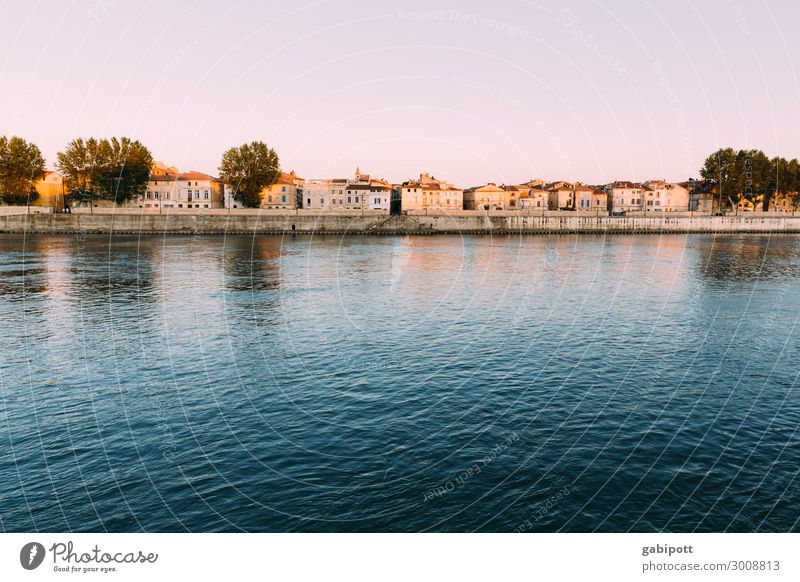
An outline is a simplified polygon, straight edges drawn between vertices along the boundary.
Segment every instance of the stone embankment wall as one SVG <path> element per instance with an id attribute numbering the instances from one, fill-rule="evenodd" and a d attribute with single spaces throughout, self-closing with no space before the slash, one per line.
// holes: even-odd
<path id="1" fill-rule="evenodd" d="M 755 214 L 733 216 L 674 216 L 614 217 L 564 212 L 539 213 L 459 211 L 455 213 L 436 215 L 421 214 L 392 216 L 377 212 L 350 212 L 326 213 L 310 211 L 289 212 L 271 211 L 231 211 L 223 210 L 161 214 L 132 209 L 122 211 L 63 214 L 0 214 L 0 232 L 39 234 L 71 233 L 166 234 L 282 233 L 351 234 L 433 234 L 439 233 L 492 234 L 659 233 L 739 233 L 745 232 L 800 233 L 800 216 Z"/>

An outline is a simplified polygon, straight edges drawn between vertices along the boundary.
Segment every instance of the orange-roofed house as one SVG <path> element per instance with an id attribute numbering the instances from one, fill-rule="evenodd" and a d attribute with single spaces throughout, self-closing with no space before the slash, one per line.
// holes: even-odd
<path id="1" fill-rule="evenodd" d="M 463 191 L 450 183 L 436 179 L 428 174 L 423 173 L 418 180 L 408 181 L 399 186 L 401 211 L 435 211 L 462 210 L 464 205 Z"/>
<path id="2" fill-rule="evenodd" d="M 128 202 L 125 206 L 152 209 L 185 208 L 209 209 L 222 208 L 224 192 L 223 184 L 219 179 L 201 172 L 191 171 L 182 173 L 174 172 L 175 168 L 167 167 L 159 163 L 154 166 L 144 194 Z"/>

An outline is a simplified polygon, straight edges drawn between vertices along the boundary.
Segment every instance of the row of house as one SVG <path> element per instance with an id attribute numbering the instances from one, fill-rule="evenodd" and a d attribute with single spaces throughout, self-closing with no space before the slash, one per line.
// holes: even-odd
<path id="1" fill-rule="evenodd" d="M 261 191 L 261 208 L 276 210 L 293 210 L 297 209 L 399 212 L 414 211 L 444 212 L 457 210 L 514 211 L 572 210 L 605 213 L 711 212 L 718 210 L 721 204 L 711 195 L 701 192 L 698 181 L 671 183 L 664 180 L 651 180 L 644 182 L 617 181 L 603 185 L 589 185 L 579 182 L 531 180 L 521 184 L 511 185 L 488 183 L 463 190 L 446 181 L 425 173 L 414 179 L 397 184 L 362 173 L 358 167 L 351 178 L 303 179 L 294 172 L 281 172 L 275 181 Z M 184 172 L 156 161 L 144 195 L 127 202 L 125 206 L 149 209 L 180 208 L 215 209 L 241 207 L 235 198 L 235 188 L 210 175 L 195 171 Z M 40 198 L 33 205 L 63 209 L 66 195 L 63 178 L 58 172 L 50 171 L 35 185 Z M 786 200 L 776 199 L 773 210 L 792 212 L 793 206 Z M 744 200 L 737 210 L 748 211 L 755 210 Z"/>

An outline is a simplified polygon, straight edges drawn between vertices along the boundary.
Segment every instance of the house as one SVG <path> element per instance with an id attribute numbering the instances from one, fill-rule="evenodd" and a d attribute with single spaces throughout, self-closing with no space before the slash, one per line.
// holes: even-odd
<path id="1" fill-rule="evenodd" d="M 30 206 L 45 207 L 49 207 L 54 209 L 59 212 L 64 210 L 65 204 L 65 197 L 67 192 L 64 181 L 63 175 L 56 171 L 46 171 L 43 177 L 38 180 L 34 183 L 34 187 L 39 196 L 36 200 L 31 202 Z"/>
<path id="2" fill-rule="evenodd" d="M 363 173 L 357 168 L 353 177 L 349 179 L 342 178 L 307 180 L 302 184 L 300 197 L 302 207 L 307 209 L 330 210 L 379 210 L 389 212 L 391 204 L 392 186 L 384 180 L 375 178 Z"/>
<path id="3" fill-rule="evenodd" d="M 549 192 L 543 188 L 541 182 L 528 188 L 525 194 L 521 195 L 518 199 L 517 208 L 520 210 L 543 210 L 541 211 L 548 210 Z"/>
<path id="4" fill-rule="evenodd" d="M 261 193 L 261 207 L 269 209 L 281 209 L 294 210 L 301 206 L 299 198 L 302 192 L 302 187 L 305 181 L 296 175 L 293 169 L 290 173 L 280 172 L 274 183 L 264 188 Z"/>
<path id="5" fill-rule="evenodd" d="M 669 183 L 664 180 L 651 180 L 643 183 L 643 190 L 644 194 L 643 203 L 643 208 L 645 212 L 685 212 L 689 210 L 689 190 L 682 185 Z"/>
<path id="6" fill-rule="evenodd" d="M 158 162 L 152 169 L 146 192 L 126 203 L 124 206 L 144 208 L 222 208 L 224 204 L 224 188 L 222 182 L 217 178 L 201 172 L 191 171 L 183 173 L 177 172 L 175 168 L 165 166 Z"/>
<path id="7" fill-rule="evenodd" d="M 366 205 L 366 209 L 371 210 L 380 210 L 389 212 L 391 208 L 392 190 L 391 184 L 382 179 L 372 179 L 370 182 L 370 187 Z"/>
<path id="8" fill-rule="evenodd" d="M 548 193 L 548 210 L 575 210 L 575 196 L 574 185 L 568 182 L 562 181 L 548 183 L 545 187 Z"/>
<path id="9" fill-rule="evenodd" d="M 404 182 L 400 187 L 401 211 L 415 210 L 463 210 L 463 191 L 448 182 L 438 180 L 428 174 L 423 173 L 418 180 Z"/>
<path id="10" fill-rule="evenodd" d="M 592 200 L 593 188 L 577 182 L 573 187 L 573 203 L 572 208 L 575 210 L 586 210 L 584 211 L 592 210 Z"/>
<path id="11" fill-rule="evenodd" d="M 316 179 L 305 180 L 302 187 L 302 207 L 305 209 L 326 209 L 337 206 L 334 196 L 334 184 L 332 180 Z M 341 194 L 338 199 L 341 200 Z"/>
<path id="12" fill-rule="evenodd" d="M 508 210 L 511 205 L 511 199 L 515 202 L 519 194 L 512 196 L 512 192 L 504 187 L 500 187 L 493 183 L 489 183 L 484 185 L 472 187 L 463 191 L 463 199 L 464 209 L 471 210 Z"/>
<path id="13" fill-rule="evenodd" d="M 607 213 L 608 203 L 608 195 L 602 187 L 596 186 L 592 186 L 591 200 L 592 202 L 592 210 L 598 212 Z"/>
<path id="14" fill-rule="evenodd" d="M 605 186 L 604 189 L 607 195 L 608 203 L 608 211 L 614 213 L 630 211 L 640 211 L 642 207 L 644 192 L 642 184 L 625 181 L 616 181 Z"/>

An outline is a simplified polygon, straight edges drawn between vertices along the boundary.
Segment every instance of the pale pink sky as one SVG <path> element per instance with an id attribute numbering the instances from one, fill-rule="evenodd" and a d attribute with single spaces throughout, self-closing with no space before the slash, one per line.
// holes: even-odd
<path id="1" fill-rule="evenodd" d="M 50 163 L 68 140 L 80 136 L 128 135 L 142 140 L 159 160 L 178 167 L 216 173 L 220 154 L 227 147 L 259 138 L 278 150 L 284 168 L 307 178 L 350 175 L 355 168 L 398 182 L 425 170 L 464 187 L 486 182 L 515 183 L 535 177 L 603 183 L 614 179 L 685 178 L 694 175 L 706 155 L 721 145 L 763 148 L 769 155 L 800 156 L 800 82 L 793 56 L 800 55 L 799 2 L 693 1 L 656 2 L 452 1 L 364 2 L 342 1 L 125 2 L 121 0 L 63 1 L 3 3 L 0 31 L 4 49 L 0 58 L 0 134 L 16 134 L 38 143 Z"/>

